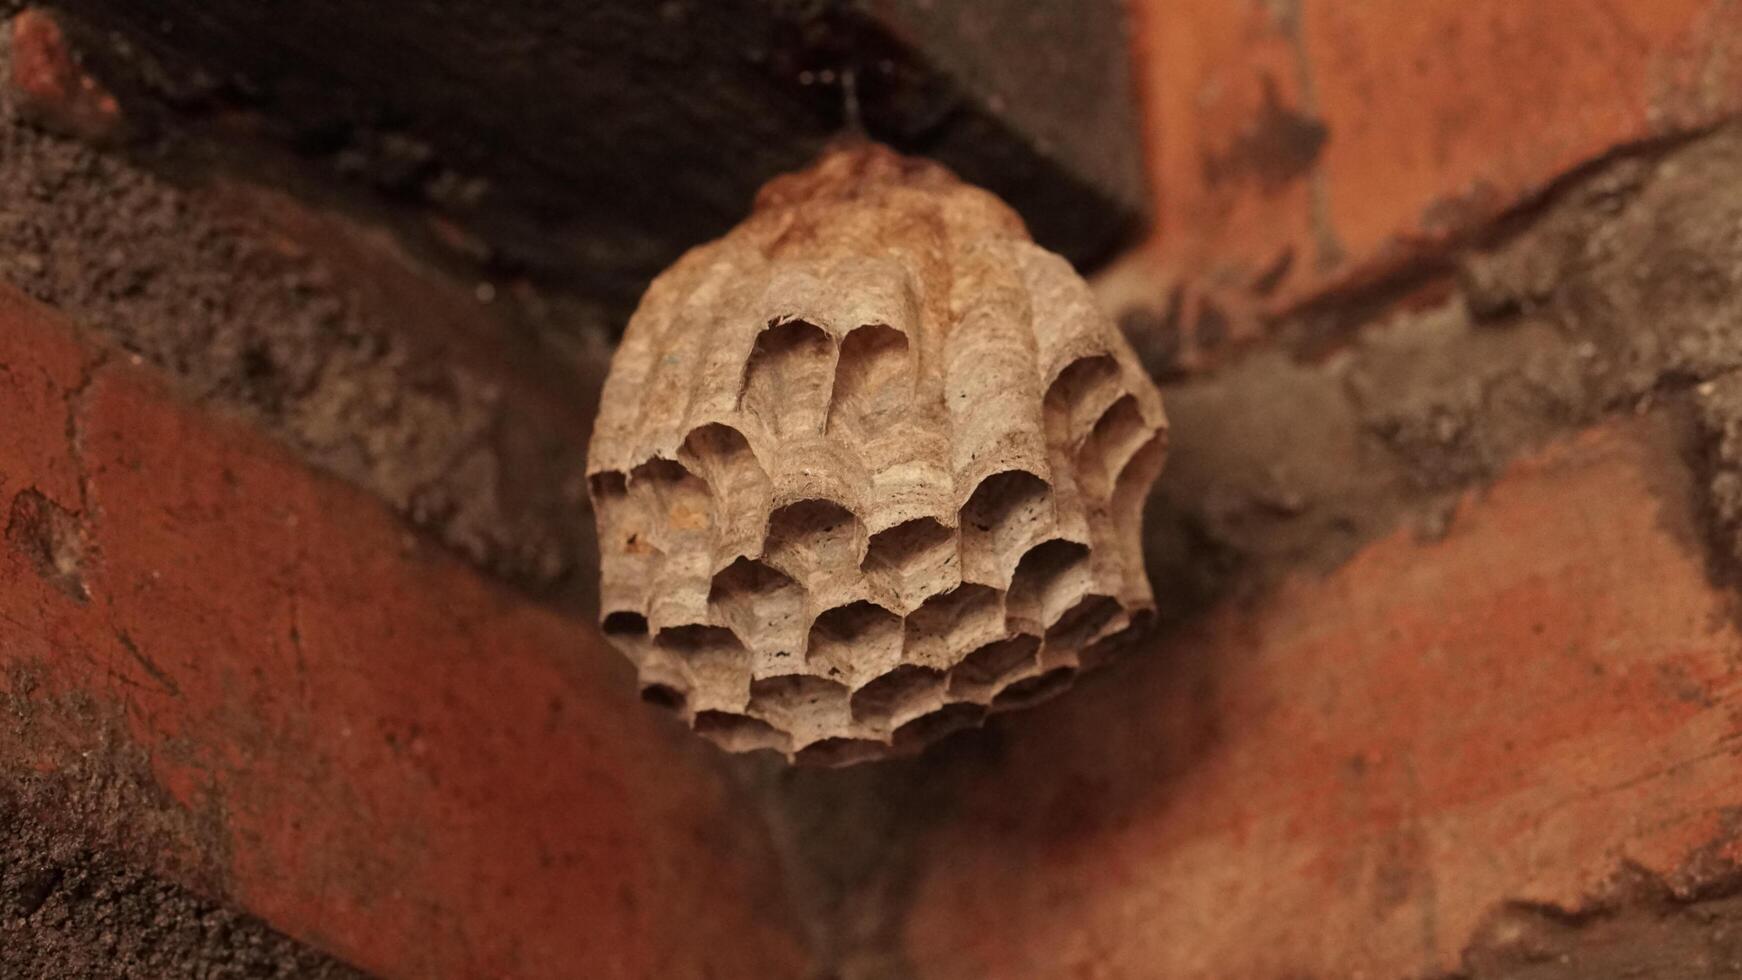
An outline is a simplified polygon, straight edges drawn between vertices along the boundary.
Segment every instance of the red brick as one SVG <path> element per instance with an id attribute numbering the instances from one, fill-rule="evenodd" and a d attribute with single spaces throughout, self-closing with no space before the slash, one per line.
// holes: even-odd
<path id="1" fill-rule="evenodd" d="M 986 770 L 966 772 L 965 798 L 927 842 L 921 882 L 905 920 L 910 955 L 928 977 L 1175 977 L 1412 976 L 1456 967 L 1459 953 L 1503 902 L 1531 901 L 1578 909 L 1630 863 L 1687 892 L 1735 870 L 1742 799 L 1742 647 L 1729 594 L 1709 583 L 1688 510 L 1686 475 L 1661 425 L 1614 423 L 1512 468 L 1494 487 L 1465 501 L 1447 538 L 1428 544 L 1400 531 L 1327 576 L 1299 575 L 1254 606 L 1227 606 L 1137 665 L 1126 665 L 1008 729 L 1009 750 Z"/>
<path id="2" fill-rule="evenodd" d="M 793 976 L 804 972 L 760 820 L 734 790 L 711 750 L 637 702 L 628 672 L 591 629 L 499 589 L 412 537 L 374 501 L 310 472 L 238 421 L 184 405 L 151 376 L 112 355 L 100 366 L 66 324 L 8 293 L 0 294 L 1 496 L 35 485 L 79 518 L 90 545 L 81 575 L 91 597 L 84 603 L 45 580 L 23 554 L 0 552 L 0 677 L 35 673 L 35 701 L 72 693 L 124 710 L 128 737 L 150 753 L 155 779 L 185 807 L 216 816 L 220 830 L 205 856 L 159 855 L 165 869 L 215 861 L 226 895 L 281 929 L 373 971 L 395 976 Z M 21 761 L 0 735 L 0 758 Z"/>
<path id="3" fill-rule="evenodd" d="M 1570 170 L 1621 146 L 1706 126 L 1742 106 L 1742 20 L 1723 0 L 1668 0 L 1583 7 L 1501 0 L 1428 0 L 1404 4 L 1355 4 L 1318 0 L 1231 4 L 1208 0 L 1148 0 L 1135 8 L 1150 166 L 1160 216 L 1150 258 L 1166 270 L 1215 288 L 1244 288 L 1287 263 L 1265 305 L 1282 310 L 1345 283 L 1372 278 L 1524 201 Z M 1318 153 L 1311 150 L 1309 121 L 1325 127 Z"/>

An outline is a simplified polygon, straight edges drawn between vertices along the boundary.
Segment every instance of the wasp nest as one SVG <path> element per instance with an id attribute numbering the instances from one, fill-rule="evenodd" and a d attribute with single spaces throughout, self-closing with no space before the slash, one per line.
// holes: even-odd
<path id="1" fill-rule="evenodd" d="M 694 249 L 654 282 L 629 323 L 606 384 L 588 461 L 602 556 L 603 629 L 637 666 L 646 698 L 678 710 L 697 731 L 734 752 L 771 748 L 803 763 L 842 764 L 913 750 L 996 711 L 1032 704 L 1061 690 L 1136 632 L 1154 605 L 1140 550 L 1141 507 L 1165 457 L 1165 421 L 1158 393 L 1072 267 L 1034 244 L 1011 209 L 937 166 L 868 146 L 832 151 L 810 170 L 776 179 L 762 191 L 752 216 L 721 240 Z"/>

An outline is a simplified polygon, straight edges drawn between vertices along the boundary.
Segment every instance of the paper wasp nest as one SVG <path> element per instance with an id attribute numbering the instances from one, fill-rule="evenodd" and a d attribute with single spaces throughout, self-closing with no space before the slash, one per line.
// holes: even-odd
<path id="1" fill-rule="evenodd" d="M 692 250 L 651 285 L 616 352 L 590 447 L 589 472 L 602 556 L 603 629 L 638 668 L 645 697 L 678 710 L 698 732 L 734 752 L 771 748 L 799 761 L 838 765 L 912 750 L 996 711 L 1031 704 L 1059 691 L 1135 633 L 1154 605 L 1140 550 L 1141 506 L 1165 459 L 1165 421 L 1158 393 L 1072 267 L 1031 242 L 1018 216 L 988 193 L 964 185 L 941 167 L 866 145 L 832 151 L 810 170 L 776 179 L 761 192 L 753 215 L 722 239 Z"/>

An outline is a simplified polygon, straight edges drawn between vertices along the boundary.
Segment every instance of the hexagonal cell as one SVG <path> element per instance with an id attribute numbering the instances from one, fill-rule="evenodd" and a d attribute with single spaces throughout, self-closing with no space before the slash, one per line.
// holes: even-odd
<path id="1" fill-rule="evenodd" d="M 902 416 L 912 399 L 914 377 L 907 335 L 899 330 L 883 324 L 868 324 L 854 329 L 841 342 L 829 415 L 829 429 L 833 433 L 867 439 Z"/>
<path id="2" fill-rule="evenodd" d="M 1144 419 L 1135 396 L 1125 395 L 1112 404 L 1095 423 L 1079 452 L 1079 484 L 1100 499 L 1107 499 L 1111 494 L 1114 481 L 1142 446 L 1154 438 L 1156 432 Z"/>
<path id="3" fill-rule="evenodd" d="M 738 557 L 759 554 L 771 490 L 770 479 L 743 434 L 731 425 L 714 422 L 695 427 L 685 438 L 680 454 L 712 489 L 716 534 L 711 559 L 714 570 Z"/>
<path id="4" fill-rule="evenodd" d="M 730 711 L 706 710 L 697 713 L 693 723 L 693 730 L 730 752 L 743 752 L 769 750 L 784 753 L 790 750 L 790 738 L 763 721 Z"/>
<path id="5" fill-rule="evenodd" d="M 609 637 L 633 637 L 646 636 L 649 630 L 647 618 L 640 613 L 626 610 L 618 610 L 606 614 L 601 621 L 601 629 Z"/>
<path id="6" fill-rule="evenodd" d="M 1162 470 L 1166 455 L 1166 435 L 1158 435 L 1139 449 L 1116 478 L 1109 509 L 1116 526 L 1141 528 L 1143 509 L 1151 488 Z M 1151 601 L 1152 594 L 1143 554 L 1143 541 L 1140 534 L 1127 534 L 1118 538 L 1119 558 L 1125 577 L 1126 598 L 1133 603 L 1144 604 Z"/>
<path id="7" fill-rule="evenodd" d="M 1108 596 L 1090 594 L 1063 613 L 1057 621 L 1048 628 L 1045 634 L 1047 645 L 1079 650 L 1104 631 L 1119 623 L 1124 618 L 1124 610 L 1120 603 Z"/>
<path id="8" fill-rule="evenodd" d="M 807 662 L 813 670 L 825 672 L 831 677 L 847 682 L 879 675 L 893 668 L 900 661 L 902 641 L 902 623 L 899 616 L 868 601 L 857 601 L 824 612 L 815 619 L 807 646 Z"/>
<path id="9" fill-rule="evenodd" d="M 1020 470 L 1008 470 L 989 476 L 978 485 L 960 512 L 962 575 L 964 580 L 1001 588 L 1007 587 L 1018 558 L 1038 540 L 1052 532 L 1053 514 L 1050 486 L 1036 474 Z"/>
<path id="10" fill-rule="evenodd" d="M 910 665 L 903 665 L 865 684 L 851 695 L 852 716 L 857 721 L 869 722 L 880 729 L 901 724 L 917 712 L 923 712 L 937 703 L 943 694 L 946 678 L 940 670 Z"/>
<path id="11" fill-rule="evenodd" d="M 629 475 L 628 493 L 651 518 L 647 532 L 657 553 L 645 586 L 649 598 L 648 617 L 655 627 L 698 620 L 705 617 L 708 576 L 707 544 L 711 537 L 713 503 L 706 484 L 676 460 L 653 458 L 635 467 Z"/>
<path id="12" fill-rule="evenodd" d="M 757 680 L 751 685 L 748 711 L 779 729 L 802 738 L 812 737 L 812 733 L 835 729 L 848 715 L 848 689 L 843 685 L 823 678 L 806 675 L 783 675 Z"/>
<path id="13" fill-rule="evenodd" d="M 906 624 L 904 658 L 908 662 L 948 669 L 970 651 L 1004 637 L 1007 631 L 1002 599 L 997 590 L 987 586 L 964 582 L 951 591 L 931 597 L 909 615 Z"/>
<path id="14" fill-rule="evenodd" d="M 984 701 L 1006 678 L 1034 666 L 1040 645 L 1039 637 L 1021 634 L 980 647 L 961 661 L 950 674 L 948 689 L 950 696 Z"/>
<path id="15" fill-rule="evenodd" d="M 1124 392 L 1122 374 L 1115 360 L 1109 355 L 1102 354 L 1078 359 L 1065 367 L 1050 386 L 1044 399 L 1050 441 L 1073 450 L 1087 438 L 1094 424 Z"/>
<path id="16" fill-rule="evenodd" d="M 639 503 L 629 498 L 627 473 L 606 471 L 589 476 L 589 491 L 597 519 L 600 537 L 598 544 L 601 562 L 600 602 L 603 609 L 638 607 L 645 599 L 656 551 L 649 529 L 649 517 Z"/>
<path id="17" fill-rule="evenodd" d="M 1091 642 L 1081 650 L 1078 657 L 1080 668 L 1085 671 L 1095 669 L 1116 658 L 1145 638 L 1153 627 L 1155 619 L 1153 612 L 1147 609 L 1138 609 L 1129 614 L 1127 626 Z"/>
<path id="18" fill-rule="evenodd" d="M 982 724 L 986 715 L 986 708 L 976 704 L 960 702 L 946 705 L 935 711 L 913 718 L 900 726 L 892 733 L 892 744 L 895 751 L 902 754 L 914 753 L 954 733 L 978 727 Z"/>
<path id="19" fill-rule="evenodd" d="M 864 529 L 856 517 L 844 505 L 830 500 L 813 498 L 793 502 L 773 511 L 768 520 L 765 560 L 799 580 L 823 602 L 829 601 L 824 593 L 840 589 L 854 577 L 864 549 Z"/>
<path id="20" fill-rule="evenodd" d="M 823 768 L 832 768 L 850 765 L 883 757 L 887 752 L 887 747 L 884 743 L 872 740 L 843 737 L 836 737 L 818 741 L 800 750 L 792 760 L 799 765 Z"/>
<path id="21" fill-rule="evenodd" d="M 960 565 L 956 531 L 928 516 L 907 521 L 874 534 L 869 539 L 863 569 L 881 590 L 892 596 L 900 612 L 911 610 L 929 596 L 954 588 L 960 580 Z"/>
<path id="22" fill-rule="evenodd" d="M 803 650 L 805 593 L 794 581 L 779 571 L 757 560 L 740 558 L 713 577 L 708 597 L 709 614 L 714 621 L 726 625 L 749 646 L 759 651 L 798 651 Z"/>
<path id="23" fill-rule="evenodd" d="M 686 675 L 690 683 L 690 697 L 699 708 L 740 708 L 747 698 L 749 653 L 730 630 L 712 625 L 690 624 L 661 630 L 654 638 L 654 644 L 660 654 L 669 656 L 674 668 Z M 669 683 L 664 676 L 648 677 L 662 683 Z"/>
<path id="24" fill-rule="evenodd" d="M 628 488 L 631 495 L 646 495 L 652 505 L 656 532 L 667 538 L 675 538 L 687 532 L 705 531 L 711 526 L 712 510 L 711 493 L 707 484 L 676 459 L 653 458 L 635 467 L 629 475 Z"/>
<path id="25" fill-rule="evenodd" d="M 998 692 L 992 703 L 992 711 L 1004 711 L 1033 706 L 1058 695 L 1070 687 L 1077 671 L 1071 667 L 1060 667 L 1037 675 L 1013 682 Z"/>
<path id="26" fill-rule="evenodd" d="M 1094 584 L 1089 548 L 1081 543 L 1053 538 L 1036 546 L 1024 554 L 1013 577 L 1006 602 L 1007 613 L 1011 620 L 1047 627 L 1057 623 L 1065 613 L 1092 591 Z"/>
<path id="27" fill-rule="evenodd" d="M 686 699 L 683 693 L 671 685 L 656 683 L 642 685 L 640 695 L 643 701 L 671 711 L 680 713 L 684 710 Z"/>
<path id="28" fill-rule="evenodd" d="M 799 319 L 771 321 L 756 339 L 746 366 L 740 405 L 743 411 L 759 419 L 775 441 L 796 435 L 823 432 L 829 404 L 837 352 L 834 340 L 823 328 Z"/>

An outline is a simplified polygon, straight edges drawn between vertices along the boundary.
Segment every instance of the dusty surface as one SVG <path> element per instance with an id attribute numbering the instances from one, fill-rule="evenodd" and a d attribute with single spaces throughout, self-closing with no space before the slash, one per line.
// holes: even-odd
<path id="1" fill-rule="evenodd" d="M 1196 592 L 1212 592 L 1238 568 L 1259 572 L 1258 580 L 1294 566 L 1326 570 L 1402 522 L 1430 537 L 1444 532 L 1452 494 L 1487 481 L 1514 455 L 1607 415 L 1665 404 L 1700 424 L 1684 436 L 1689 452 L 1700 459 L 1710 506 L 1723 521 L 1735 522 L 1739 433 L 1731 373 L 1742 366 L 1742 236 L 1742 204 L 1729 190 L 1742 175 L 1742 133 L 1728 128 L 1692 142 L 1617 158 L 1567 181 L 1553 196 L 1503 223 L 1495 242 L 1450 255 L 1444 266 L 1457 272 L 1397 295 L 1367 319 L 1352 322 L 1329 344 L 1322 323 L 1310 315 L 1274 327 L 1285 347 L 1252 353 L 1221 369 L 1163 386 L 1175 430 L 1174 450 L 1145 526 L 1153 580 L 1191 582 Z M 1170 320 L 1136 307 L 1122 320 L 1152 373 L 1172 373 Z"/>
<path id="2" fill-rule="evenodd" d="M 8 288 L 0 304 L 0 513 L 43 512 L 36 495 L 60 508 L 82 542 L 69 566 L 43 561 L 42 534 L 15 533 L 0 546 L 0 689 L 35 727 L 30 737 L 0 731 L 0 785 L 38 771 L 67 771 L 83 786 L 81 760 L 104 764 L 96 779 L 125 791 L 102 799 L 97 826 L 130 847 L 91 842 L 97 860 L 153 873 L 229 904 L 373 974 L 425 977 L 532 976 L 800 976 L 805 965 L 765 830 L 723 769 L 717 752 L 634 698 L 631 672 L 587 624 L 489 579 L 417 535 L 371 496 L 315 471 L 248 421 L 186 401 L 162 374 L 92 342 L 77 327 Z M 39 818 L 67 828 L 74 813 Z M 69 569 L 83 590 L 64 587 Z"/>
<path id="3" fill-rule="evenodd" d="M 1158 395 L 1132 351 L 1066 261 L 1034 245 L 1012 210 L 938 166 L 867 143 L 842 148 L 765 188 L 756 211 L 726 237 L 694 250 L 652 286 L 617 350 L 589 450 L 589 477 L 600 529 L 602 625 L 613 643 L 637 664 L 644 691 L 678 711 L 695 730 L 732 751 L 773 750 L 801 762 L 838 765 L 911 752 L 993 714 L 1038 703 L 1130 645 L 1154 613 L 1138 541 L 1143 502 L 1166 457 L 1166 422 Z"/>
<path id="4" fill-rule="evenodd" d="M 0 974 L 25 980 L 90 977 L 349 978 L 363 975 L 318 951 L 281 934 L 231 905 L 189 888 L 187 882 L 203 882 L 204 889 L 220 888 L 221 872 L 206 860 L 221 837 L 221 817 L 184 812 L 153 782 L 147 755 L 129 742 L 115 708 L 84 698 L 40 697 L 33 671 L 13 664 L 0 702 L 6 742 L 0 756 L 8 769 L 0 793 Z M 149 868 L 166 852 L 185 861 L 175 880 Z M 64 740 L 72 732 L 84 744 L 68 745 Z"/>
<path id="5" fill-rule="evenodd" d="M 1611 895 L 1574 912 L 1520 902 L 1496 911 L 1473 945 L 1463 953 L 1461 969 L 1437 976 L 1433 980 L 1583 980 L 1587 978 L 1651 978 L 1655 980 L 1698 980 L 1742 976 L 1742 881 L 1734 882 L 1718 893 L 1693 900 L 1678 896 L 1662 882 L 1636 871 L 1622 874 Z"/>
<path id="6" fill-rule="evenodd" d="M 1742 104 L 1741 8 L 1726 0 L 1663 0 L 1580 9 L 1492 0 L 1436 0 L 1377 6 L 1285 0 L 1230 5 L 1216 0 L 1178 0 L 1135 4 L 1151 185 L 1157 189 L 1159 233 L 1135 263 L 1183 284 L 1189 294 L 1183 326 L 1188 350 L 1198 347 L 1197 299 L 1210 300 L 1230 341 L 1257 341 L 1270 317 L 1341 291 L 1335 305 L 1487 232 L 1495 220 L 1590 163 L 1643 143 L 1684 136 L 1730 118 Z"/>
<path id="7" fill-rule="evenodd" d="M 180 380 L 191 397 L 249 415 L 316 465 L 358 484 L 488 571 L 542 593 L 588 594 L 588 525 L 579 449 L 602 372 L 603 358 L 580 347 L 551 350 L 524 326 L 525 304 L 493 303 L 495 286 L 481 283 L 482 294 L 430 272 L 356 226 L 283 198 L 233 185 L 179 186 L 123 159 L 20 123 L 14 97 L 0 105 L 0 278 L 54 305 Z"/>

